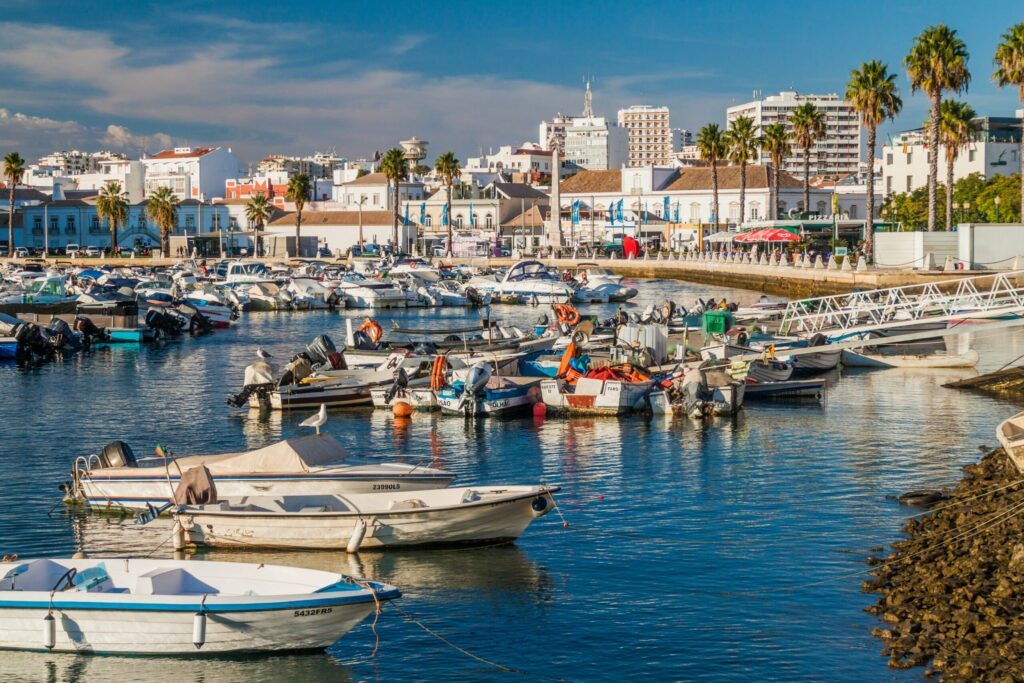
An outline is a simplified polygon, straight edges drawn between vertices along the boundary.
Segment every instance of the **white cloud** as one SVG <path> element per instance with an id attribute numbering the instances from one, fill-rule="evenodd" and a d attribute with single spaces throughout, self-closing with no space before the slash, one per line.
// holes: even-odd
<path id="1" fill-rule="evenodd" d="M 128 128 L 120 125 L 109 124 L 100 140 L 102 144 L 117 150 L 129 150 L 133 151 L 148 150 L 154 151 L 158 148 L 163 149 L 171 147 L 172 143 L 172 137 L 164 133 L 155 133 L 151 135 L 141 135 L 130 132 Z"/>
<path id="2" fill-rule="evenodd" d="M 407 34 L 398 37 L 394 45 L 390 47 L 390 52 L 396 55 L 403 55 L 411 51 L 428 40 L 426 36 L 411 34 Z"/>
<path id="3" fill-rule="evenodd" d="M 11 112 L 5 108 L 0 108 L 0 127 L 11 133 L 11 128 L 25 131 L 44 131 L 56 134 L 76 133 L 82 130 L 82 126 L 74 121 L 63 121 L 16 112 Z"/>

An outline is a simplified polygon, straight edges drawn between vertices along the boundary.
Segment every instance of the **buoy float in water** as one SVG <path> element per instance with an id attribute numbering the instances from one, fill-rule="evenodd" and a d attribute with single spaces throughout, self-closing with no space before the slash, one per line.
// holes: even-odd
<path id="1" fill-rule="evenodd" d="M 545 403 L 535 403 L 533 406 L 533 413 L 534 417 L 542 418 L 546 416 L 546 412 L 547 408 Z"/>
<path id="2" fill-rule="evenodd" d="M 413 411 L 411 404 L 405 401 L 396 401 L 393 405 L 393 414 L 397 417 L 410 417 Z"/>

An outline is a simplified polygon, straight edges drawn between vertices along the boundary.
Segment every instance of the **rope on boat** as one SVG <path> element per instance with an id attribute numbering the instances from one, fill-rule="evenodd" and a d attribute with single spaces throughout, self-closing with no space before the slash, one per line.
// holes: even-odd
<path id="1" fill-rule="evenodd" d="M 347 578 L 353 583 L 364 588 L 370 592 L 373 598 L 375 605 L 375 613 L 373 622 L 371 624 L 371 629 L 375 638 L 375 644 L 370 658 L 374 658 L 379 648 L 380 642 L 380 637 L 376 627 L 382 611 L 382 606 L 375 588 L 367 581 L 363 581 L 355 577 L 348 576 Z"/>
<path id="2" fill-rule="evenodd" d="M 414 624 L 427 633 L 458 652 L 470 658 L 496 669 L 509 673 L 515 673 L 526 676 L 531 674 L 525 671 L 500 664 L 477 655 L 455 644 L 440 634 L 433 630 L 404 610 L 397 606 L 393 601 L 388 603 L 390 607 L 394 608 L 408 621 Z"/>

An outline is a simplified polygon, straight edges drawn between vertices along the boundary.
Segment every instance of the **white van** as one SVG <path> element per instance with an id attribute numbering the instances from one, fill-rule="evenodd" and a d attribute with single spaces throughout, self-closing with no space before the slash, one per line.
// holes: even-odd
<path id="1" fill-rule="evenodd" d="M 75 243 L 70 243 L 66 245 L 65 252 L 68 257 L 73 258 L 77 257 L 81 255 L 81 248 L 79 244 Z"/>

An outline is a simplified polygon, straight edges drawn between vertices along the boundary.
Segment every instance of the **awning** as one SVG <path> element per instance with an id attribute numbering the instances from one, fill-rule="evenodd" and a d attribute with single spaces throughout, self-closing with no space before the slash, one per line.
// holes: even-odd
<path id="1" fill-rule="evenodd" d="M 704 241 L 712 243 L 731 243 L 736 238 L 736 234 L 726 231 L 715 233 L 704 238 Z"/>
<path id="2" fill-rule="evenodd" d="M 754 230 L 738 235 L 734 241 L 741 243 L 772 242 L 796 242 L 800 240 L 800 237 L 789 230 L 777 228 L 762 228 L 764 229 Z"/>

